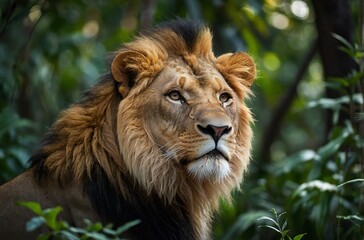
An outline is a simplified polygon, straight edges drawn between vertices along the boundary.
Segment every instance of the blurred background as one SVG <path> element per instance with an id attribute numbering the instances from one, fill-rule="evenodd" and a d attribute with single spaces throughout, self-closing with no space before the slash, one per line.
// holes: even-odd
<path id="1" fill-rule="evenodd" d="M 108 54 L 132 39 L 137 31 L 166 20 L 178 17 L 203 21 L 212 28 L 214 36 L 214 51 L 217 56 L 225 52 L 246 51 L 256 60 L 259 75 L 253 89 L 256 96 L 247 101 L 253 112 L 256 120 L 253 127 L 255 132 L 253 156 L 249 172 L 245 177 L 241 192 L 235 192 L 233 205 L 221 201 L 221 210 L 214 218 L 214 239 L 299 239 L 304 233 L 303 239 L 361 239 L 364 235 L 364 162 L 363 137 L 364 130 L 363 89 L 363 20 L 364 12 L 363 1 L 357 0 L 149 0 L 89 0 L 35 1 L 6 0 L 0 2 L 0 185 L 25 170 L 27 160 L 60 111 L 81 98 L 83 92 L 98 81 L 98 77 L 107 71 L 105 60 Z"/>

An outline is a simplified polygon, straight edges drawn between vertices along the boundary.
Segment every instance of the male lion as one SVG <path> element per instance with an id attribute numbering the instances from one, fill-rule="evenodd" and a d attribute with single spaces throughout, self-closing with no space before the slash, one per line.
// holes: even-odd
<path id="1" fill-rule="evenodd" d="M 0 188 L 0 236 L 9 239 L 28 239 L 36 237 L 25 232 L 25 224 L 32 216 L 31 212 L 14 204 L 19 201 L 37 201 L 45 208 L 61 205 L 64 209 L 61 218 L 76 226 L 82 226 L 85 218 L 118 226 L 138 218 L 142 222 L 129 230 L 128 236 L 133 239 L 209 239 L 211 216 L 218 207 L 219 198 L 229 199 L 231 190 L 238 188 L 249 163 L 252 133 L 250 126 L 252 116 L 244 101 L 250 94 L 250 88 L 256 76 L 255 64 L 247 54 L 240 52 L 214 57 L 209 29 L 200 23 L 176 20 L 146 31 L 122 47 L 115 55 L 110 66 L 112 72 L 85 94 L 84 99 L 63 112 L 45 137 L 40 147 L 30 159 L 30 169 Z"/>

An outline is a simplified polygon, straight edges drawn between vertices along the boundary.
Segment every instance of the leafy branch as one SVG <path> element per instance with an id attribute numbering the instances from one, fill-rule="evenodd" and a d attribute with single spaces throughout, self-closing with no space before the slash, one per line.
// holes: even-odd
<path id="1" fill-rule="evenodd" d="M 286 229 L 288 224 L 287 223 L 287 218 L 281 225 L 282 219 L 281 221 L 282 216 L 286 214 L 285 212 L 278 214 L 276 210 L 272 208 L 271 212 L 273 213 L 274 217 L 275 218 L 267 217 L 269 216 L 264 216 L 258 219 L 258 221 L 266 220 L 267 221 L 272 223 L 272 225 L 267 225 L 269 224 L 263 225 L 258 226 L 261 227 L 265 227 L 271 229 L 275 231 L 281 235 L 280 240 L 286 240 L 284 239 L 293 240 L 300 240 L 307 233 L 299 234 L 292 238 L 288 235 L 288 232 L 291 230 Z"/>
<path id="2" fill-rule="evenodd" d="M 121 240 L 120 235 L 129 229 L 141 222 L 140 220 L 135 220 L 127 223 L 121 226 L 116 229 L 113 229 L 113 225 L 111 224 L 104 226 L 100 223 L 93 223 L 89 220 L 85 220 L 86 228 L 80 228 L 71 226 L 65 221 L 57 220 L 58 215 L 64 210 L 59 206 L 42 210 L 41 206 L 36 202 L 19 202 L 17 205 L 25 207 L 30 210 L 37 215 L 27 222 L 26 227 L 27 232 L 31 232 L 39 228 L 44 225 L 48 227 L 50 231 L 42 234 L 37 237 L 37 240 L 59 239 L 74 240 L 84 240 L 88 239 L 99 240 L 109 240 L 107 239 Z"/>

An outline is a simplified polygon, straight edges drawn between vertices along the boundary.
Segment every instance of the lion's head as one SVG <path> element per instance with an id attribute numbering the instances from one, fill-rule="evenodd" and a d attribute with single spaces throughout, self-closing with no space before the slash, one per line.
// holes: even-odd
<path id="1" fill-rule="evenodd" d="M 250 112 L 244 103 L 244 99 L 250 92 L 250 87 L 255 77 L 255 66 L 251 58 L 245 53 L 226 54 L 216 58 L 213 54 L 211 46 L 211 34 L 207 28 L 196 25 L 192 29 L 180 24 L 174 25 L 165 25 L 152 32 L 142 35 L 133 42 L 128 44 L 118 52 L 112 64 L 112 73 L 119 86 L 119 91 L 123 98 L 119 106 L 117 119 L 118 137 L 121 154 L 128 170 L 148 192 L 155 190 L 160 196 L 172 200 L 176 194 L 188 194 L 187 188 L 194 186 L 201 186 L 201 191 L 208 195 L 216 193 L 226 195 L 239 184 L 249 161 L 252 133 L 249 125 L 252 119 Z"/>
<path id="2" fill-rule="evenodd" d="M 54 125 L 39 151 L 32 157 L 31 162 L 39 179 L 50 175 L 63 182 L 79 178 L 85 185 L 85 190 L 100 215 L 113 215 L 112 219 L 118 219 L 125 214 L 126 205 L 120 206 L 119 202 L 124 201 L 142 203 L 150 196 L 157 197 L 160 202 L 188 211 L 186 219 L 191 218 L 197 235 L 201 237 L 206 236 L 212 209 L 216 209 L 220 197 L 229 198 L 232 189 L 238 187 L 249 162 L 251 145 L 252 131 L 250 127 L 252 116 L 244 101 L 251 93 L 250 88 L 256 76 L 254 61 L 245 53 L 230 53 L 215 57 L 212 51 L 212 39 L 209 29 L 201 24 L 182 21 L 174 21 L 145 32 L 116 52 L 111 64 L 111 75 L 88 92 L 84 100 L 65 111 Z"/>

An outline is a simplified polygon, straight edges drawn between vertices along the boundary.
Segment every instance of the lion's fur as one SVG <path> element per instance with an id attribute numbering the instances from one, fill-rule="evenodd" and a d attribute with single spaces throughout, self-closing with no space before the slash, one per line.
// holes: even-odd
<path id="1" fill-rule="evenodd" d="M 31 166 L 38 170 L 37 176 L 41 178 L 45 175 L 50 175 L 61 182 L 73 180 L 81 181 L 86 177 L 92 178 L 91 170 L 96 163 L 105 171 L 111 181 L 117 184 L 117 179 L 115 171 L 126 172 L 121 161 L 117 161 L 120 155 L 117 144 L 116 127 L 116 114 L 119 98 L 113 82 L 105 79 L 88 92 L 80 103 L 76 104 L 63 112 L 43 141 L 40 149 L 34 154 L 30 160 Z"/>
<path id="2" fill-rule="evenodd" d="M 100 83 L 87 92 L 83 100 L 63 112 L 54 124 L 39 149 L 30 159 L 31 171 L 35 171 L 35 178 L 41 184 L 51 179 L 59 183 L 61 187 L 75 184 L 84 189 L 85 194 L 102 220 L 122 224 L 116 218 L 121 218 L 123 205 L 116 201 L 134 202 L 131 206 L 138 209 L 140 202 L 151 201 L 145 205 L 150 209 L 158 206 L 164 209 L 167 217 L 175 217 L 185 224 L 186 231 L 192 228 L 193 234 L 180 236 L 204 239 L 208 238 L 212 212 L 217 209 L 219 198 L 230 199 L 231 189 L 238 188 L 249 163 L 252 132 L 250 126 L 252 119 L 249 109 L 242 103 L 250 93 L 250 87 L 255 77 L 255 65 L 246 54 L 226 54 L 216 59 L 212 50 L 212 37 L 209 29 L 200 24 L 178 21 L 163 25 L 141 34 L 133 41 L 126 44 L 117 52 L 111 65 L 111 74 L 106 75 Z M 145 128 L 143 113 L 145 109 L 144 105 L 148 100 L 148 88 L 152 85 L 153 81 L 168 64 L 171 58 L 181 58 L 185 64 L 191 68 L 193 74 L 197 75 L 205 69 L 201 63 L 207 62 L 209 66 L 215 68 L 220 72 L 239 99 L 236 140 L 236 151 L 230 163 L 231 173 L 222 181 L 199 181 L 185 174 L 182 167 L 176 167 L 174 161 L 166 161 L 164 156 Z M 114 217 L 107 216 L 112 214 L 112 207 L 116 208 Z"/>

